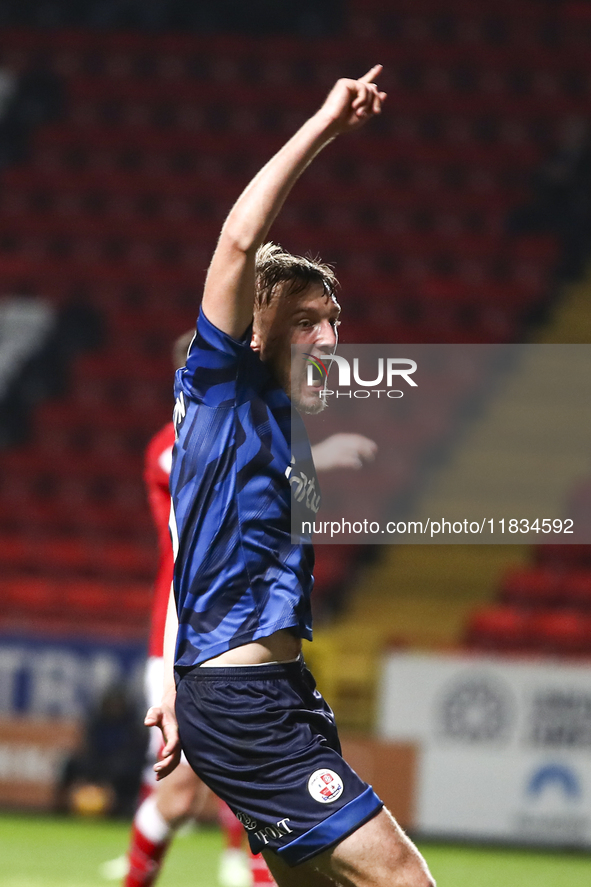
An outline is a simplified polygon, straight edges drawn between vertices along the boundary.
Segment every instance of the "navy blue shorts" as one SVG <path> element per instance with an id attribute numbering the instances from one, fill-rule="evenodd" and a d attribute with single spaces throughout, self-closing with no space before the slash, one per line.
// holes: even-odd
<path id="1" fill-rule="evenodd" d="M 177 677 L 177 715 L 182 746 L 190 765 L 203 781 L 228 804 L 246 829 L 252 852 L 273 849 L 289 866 L 299 864 L 337 843 L 379 812 L 383 804 L 371 788 L 343 760 L 333 713 L 316 688 L 313 676 L 300 661 L 275 665 L 234 668 L 196 667 Z"/>

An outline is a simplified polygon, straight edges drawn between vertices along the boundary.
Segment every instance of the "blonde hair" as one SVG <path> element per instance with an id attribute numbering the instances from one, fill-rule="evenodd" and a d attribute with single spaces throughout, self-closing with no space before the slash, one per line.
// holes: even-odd
<path id="1" fill-rule="evenodd" d="M 257 250 L 255 261 L 255 307 L 259 309 L 269 305 L 278 293 L 279 285 L 285 282 L 289 285 L 282 289 L 283 295 L 296 295 L 312 284 L 321 284 L 327 296 L 332 296 L 339 284 L 333 270 L 330 266 L 315 259 L 293 255 L 283 250 L 281 246 L 268 241 Z"/>

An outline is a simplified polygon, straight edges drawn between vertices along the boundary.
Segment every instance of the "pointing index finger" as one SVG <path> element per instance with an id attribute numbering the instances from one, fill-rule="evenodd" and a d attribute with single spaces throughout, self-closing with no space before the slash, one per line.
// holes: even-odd
<path id="1" fill-rule="evenodd" d="M 383 68 L 382 64 L 377 64 L 370 69 L 366 74 L 359 78 L 360 81 L 366 83 L 371 83 L 381 72 Z"/>

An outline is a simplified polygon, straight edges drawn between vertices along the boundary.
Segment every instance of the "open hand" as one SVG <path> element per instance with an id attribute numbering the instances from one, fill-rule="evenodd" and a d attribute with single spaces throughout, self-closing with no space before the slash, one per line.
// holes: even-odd
<path id="1" fill-rule="evenodd" d="M 176 718 L 172 709 L 164 704 L 160 706 L 154 706 L 149 709 L 144 720 L 144 724 L 149 727 L 157 727 L 161 730 L 164 744 L 159 760 L 154 766 L 157 781 L 162 779 L 174 770 L 180 761 L 181 749 Z"/>
<path id="2" fill-rule="evenodd" d="M 376 443 L 365 436 L 355 433 L 337 433 L 312 447 L 312 453 L 315 466 L 318 472 L 327 471 L 339 468 L 350 469 L 359 469 L 366 463 L 374 460 L 378 448 Z"/>
<path id="3" fill-rule="evenodd" d="M 328 115 L 333 129 L 338 133 L 357 129 L 374 116 L 381 113 L 382 104 L 386 97 L 386 93 L 379 91 L 374 79 L 378 77 L 382 70 L 382 65 L 375 65 L 362 77 L 356 80 L 344 78 L 339 79 L 327 97 L 319 112 L 323 115 Z"/>

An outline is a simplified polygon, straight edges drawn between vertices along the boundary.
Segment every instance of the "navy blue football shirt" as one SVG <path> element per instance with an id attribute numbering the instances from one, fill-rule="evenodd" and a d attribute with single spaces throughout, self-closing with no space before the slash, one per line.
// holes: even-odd
<path id="1" fill-rule="evenodd" d="M 301 490 L 304 477 L 308 493 L 299 506 L 311 509 L 310 520 L 318 509 L 319 496 L 309 443 L 299 416 L 292 421 L 291 400 L 250 346 L 251 328 L 237 341 L 213 326 L 201 311 L 185 367 L 176 373 L 174 422 L 176 434 L 170 483 L 172 500 L 171 528 L 175 550 L 174 588 L 179 620 L 175 666 L 191 666 L 284 628 L 293 628 L 300 637 L 311 639 L 310 595 L 313 584 L 313 549 L 309 539 L 293 544 L 291 534 L 291 487 Z M 292 462 L 292 432 L 297 439 Z"/>

